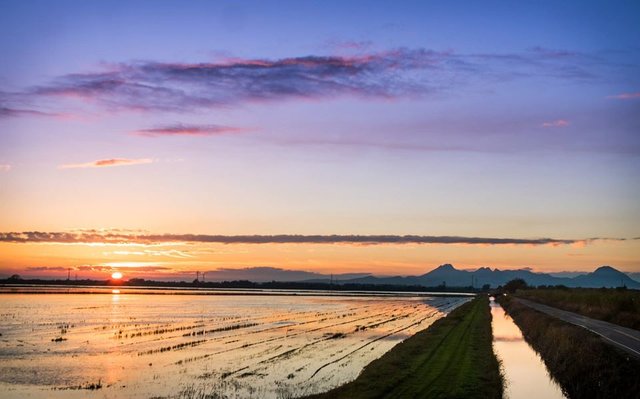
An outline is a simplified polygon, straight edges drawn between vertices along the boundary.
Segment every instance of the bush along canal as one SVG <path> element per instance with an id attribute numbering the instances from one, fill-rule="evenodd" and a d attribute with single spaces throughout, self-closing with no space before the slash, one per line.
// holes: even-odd
<path id="1" fill-rule="evenodd" d="M 554 379 L 559 382 L 565 395 L 570 399 L 585 398 L 640 398 L 640 362 L 603 341 L 600 337 L 584 329 L 539 312 L 520 303 L 509 296 L 499 296 L 498 301 L 513 319 L 523 333 L 525 339 L 540 355 Z"/>

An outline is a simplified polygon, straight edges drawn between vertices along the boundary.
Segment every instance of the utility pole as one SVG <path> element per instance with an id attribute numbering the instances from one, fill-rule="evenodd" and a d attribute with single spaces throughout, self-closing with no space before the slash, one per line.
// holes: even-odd
<path id="1" fill-rule="evenodd" d="M 67 281 L 71 280 L 70 279 L 70 274 L 71 268 L 68 268 L 68 272 Z"/>

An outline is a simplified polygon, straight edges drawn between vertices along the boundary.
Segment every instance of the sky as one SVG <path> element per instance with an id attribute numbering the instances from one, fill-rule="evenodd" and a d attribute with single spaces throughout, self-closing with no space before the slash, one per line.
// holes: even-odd
<path id="1" fill-rule="evenodd" d="M 640 272 L 640 26 L 640 3 L 633 1 L 508 2 L 258 1 L 0 1 L 0 266 L 0 276 L 66 277 L 68 269 L 82 277 L 105 278 L 118 269 L 128 278 L 182 279 L 199 272 L 256 268 L 278 268 L 316 273 L 421 274 L 445 262 L 468 269 L 486 266 L 507 269 L 528 267 L 541 272 L 589 271 L 606 264 L 628 272 Z"/>

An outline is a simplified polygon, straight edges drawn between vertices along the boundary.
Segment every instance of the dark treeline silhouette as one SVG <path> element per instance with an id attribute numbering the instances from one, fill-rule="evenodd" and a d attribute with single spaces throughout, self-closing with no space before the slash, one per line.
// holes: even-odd
<path id="1" fill-rule="evenodd" d="M 224 281 L 220 282 L 186 281 L 159 281 L 134 278 L 127 280 L 94 280 L 90 279 L 74 280 L 61 279 L 55 280 L 33 279 L 25 279 L 15 275 L 5 279 L 0 279 L 0 285 L 29 285 L 96 286 L 145 287 L 176 288 L 216 288 L 229 289 L 233 288 L 248 289 L 275 289 L 353 291 L 387 291 L 410 292 L 447 292 L 466 293 L 487 291 L 490 287 L 475 288 L 470 286 L 466 287 L 451 287 L 443 285 L 431 287 L 416 285 L 371 284 L 351 283 L 299 282 L 284 282 L 280 281 L 260 282 L 254 282 L 246 280 Z"/>

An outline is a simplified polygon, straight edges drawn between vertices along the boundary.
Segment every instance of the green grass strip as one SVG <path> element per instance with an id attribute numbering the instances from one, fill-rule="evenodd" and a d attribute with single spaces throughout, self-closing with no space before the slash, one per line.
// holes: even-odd
<path id="1" fill-rule="evenodd" d="M 492 344 L 491 315 L 487 296 L 481 296 L 457 308 L 446 317 L 438 320 L 431 326 L 400 343 L 380 358 L 370 363 L 356 380 L 323 394 L 313 396 L 313 398 L 460 398 L 501 398 L 503 389 L 498 360 L 493 353 Z"/>

